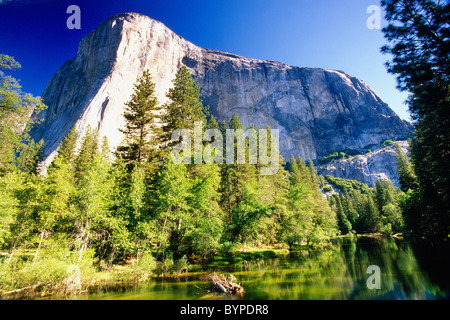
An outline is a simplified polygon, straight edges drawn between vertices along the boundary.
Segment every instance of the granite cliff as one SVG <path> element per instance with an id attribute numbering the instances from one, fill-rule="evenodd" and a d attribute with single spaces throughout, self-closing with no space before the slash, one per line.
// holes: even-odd
<path id="1" fill-rule="evenodd" d="M 383 180 L 390 179 L 395 186 L 400 187 L 396 162 L 396 153 L 394 144 L 385 147 L 376 149 L 366 154 L 358 155 L 342 160 L 332 162 L 317 167 L 318 172 L 323 175 L 329 175 L 340 178 L 356 180 L 364 183 L 370 186 L 374 186 L 377 179 Z M 408 154 L 408 149 L 409 145 L 407 141 L 398 141 L 397 143 L 404 152 Z"/>
<path id="2" fill-rule="evenodd" d="M 166 101 L 165 95 L 178 68 L 185 64 L 195 79 L 200 83 L 204 104 L 210 106 L 210 111 L 218 121 L 229 120 L 234 112 L 239 116 L 246 127 L 254 124 L 258 127 L 269 126 L 280 131 L 280 148 L 285 160 L 292 154 L 301 156 L 306 159 L 316 159 L 336 150 L 349 149 L 359 150 L 370 144 L 377 144 L 384 139 L 403 140 L 409 136 L 412 126 L 398 117 L 364 82 L 339 71 L 316 68 L 293 67 L 279 62 L 251 59 L 228 53 L 200 48 L 174 33 L 161 23 L 141 14 L 128 13 L 117 15 L 108 19 L 81 40 L 76 57 L 68 61 L 53 75 L 42 96 L 44 102 L 49 107 L 39 116 L 43 118 L 42 124 L 32 130 L 31 135 L 36 140 L 45 139 L 44 163 L 48 164 L 56 154 L 58 145 L 74 124 L 82 135 L 88 125 L 98 128 L 101 136 L 107 136 L 113 149 L 120 143 L 122 136 L 119 130 L 124 124 L 123 114 L 124 103 L 130 99 L 136 79 L 145 69 L 149 69 L 156 86 L 157 96 L 161 103 Z"/>

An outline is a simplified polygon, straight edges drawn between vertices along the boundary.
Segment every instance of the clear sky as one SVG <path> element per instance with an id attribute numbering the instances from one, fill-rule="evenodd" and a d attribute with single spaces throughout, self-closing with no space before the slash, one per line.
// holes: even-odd
<path id="1" fill-rule="evenodd" d="M 225 51 L 252 58 L 280 61 L 294 66 L 323 68 L 341 70 L 364 81 L 403 119 L 409 120 L 409 114 L 404 103 L 408 93 L 397 91 L 394 75 L 388 74 L 384 64 L 390 57 L 380 53 L 380 47 L 386 43 L 381 30 L 367 28 L 366 21 L 372 14 L 366 12 L 370 5 L 380 5 L 378 0 L 178 0 L 0 0 L 0 53 L 13 56 L 22 64 L 22 69 L 11 74 L 20 80 L 24 91 L 40 96 L 53 73 L 66 61 L 75 57 L 80 39 L 109 17 L 122 12 L 138 12 L 160 21 L 176 33 L 194 44 L 205 48 Z M 65 24 L 70 15 L 66 13 L 67 7 L 74 4 L 81 8 L 81 30 L 69 30 Z M 387 23 L 382 19 L 381 28 Z"/>

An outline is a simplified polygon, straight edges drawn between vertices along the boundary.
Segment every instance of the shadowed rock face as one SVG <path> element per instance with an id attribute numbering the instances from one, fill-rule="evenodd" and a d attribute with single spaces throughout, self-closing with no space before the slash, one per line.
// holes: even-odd
<path id="1" fill-rule="evenodd" d="M 44 121 L 30 133 L 37 142 L 42 138 L 45 142 L 45 164 L 49 163 L 55 155 L 58 145 L 73 125 L 77 126 L 81 137 L 88 126 L 98 128 L 101 136 L 107 136 L 113 149 L 120 143 L 122 135 L 118 129 L 124 126 L 123 111 L 125 102 L 130 99 L 136 79 L 145 69 L 149 69 L 155 83 L 158 98 L 161 103 L 166 101 L 165 94 L 172 84 L 172 80 L 179 66 L 186 65 L 195 79 L 200 83 L 204 104 L 210 106 L 210 111 L 218 121 L 229 120 L 234 112 L 240 117 L 245 127 L 255 124 L 258 128 L 268 126 L 280 130 L 280 148 L 285 160 L 292 154 L 301 156 L 305 159 L 315 159 L 334 151 L 345 149 L 361 149 L 370 144 L 377 144 L 384 139 L 400 140 L 408 137 L 412 127 L 408 122 L 402 120 L 363 82 L 340 71 L 294 67 L 278 62 L 251 59 L 224 52 L 202 49 L 175 34 L 161 23 L 146 16 L 134 13 L 118 15 L 108 19 L 81 40 L 76 58 L 67 62 L 53 75 L 42 96 L 48 107 L 40 116 Z"/>

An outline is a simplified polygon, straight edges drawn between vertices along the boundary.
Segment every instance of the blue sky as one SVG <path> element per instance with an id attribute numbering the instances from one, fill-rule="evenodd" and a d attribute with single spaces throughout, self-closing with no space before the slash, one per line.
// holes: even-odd
<path id="1" fill-rule="evenodd" d="M 197 45 L 205 48 L 225 51 L 252 58 L 274 60 L 301 67 L 318 67 L 343 71 L 364 81 L 403 119 L 409 119 L 407 107 L 404 103 L 408 93 L 397 91 L 394 75 L 388 74 L 384 64 L 390 57 L 380 54 L 380 48 L 385 42 L 381 30 L 367 28 L 366 21 L 372 15 L 366 12 L 370 5 L 380 5 L 378 0 L 205 0 L 131 0 L 123 1 L 110 0 L 82 1 L 70 0 L 0 0 L 0 53 L 12 55 L 22 64 L 22 69 L 11 74 L 20 79 L 24 91 L 40 96 L 52 75 L 63 63 L 76 55 L 78 44 L 81 38 L 110 16 L 125 12 L 138 12 L 160 21 L 176 33 Z M 66 26 L 66 21 L 70 15 L 66 13 L 67 6 L 77 4 L 81 10 L 81 30 L 69 30 Z M 381 25 L 386 25 L 383 19 Z"/>

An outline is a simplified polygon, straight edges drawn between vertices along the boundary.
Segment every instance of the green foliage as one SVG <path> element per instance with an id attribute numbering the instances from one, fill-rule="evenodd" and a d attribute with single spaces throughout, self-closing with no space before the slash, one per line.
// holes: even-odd
<path id="1" fill-rule="evenodd" d="M 19 207 L 20 202 L 17 196 L 24 182 L 24 175 L 16 172 L 10 172 L 5 175 L 0 177 L 0 247 L 6 246 L 7 242 L 11 240 L 13 236 L 11 233 L 11 226 L 17 219 L 20 214 Z"/>
<path id="2" fill-rule="evenodd" d="M 404 191 L 411 189 L 415 190 L 419 187 L 416 174 L 415 175 L 414 169 L 410 160 L 405 153 L 397 143 L 396 148 L 397 160 L 397 168 L 399 176 L 399 182 L 402 189 Z"/>
<path id="3" fill-rule="evenodd" d="M 163 106 L 165 111 L 161 117 L 163 124 L 162 128 L 163 132 L 159 140 L 163 143 L 162 147 L 171 147 L 174 143 L 169 143 L 172 133 L 177 129 L 184 129 L 193 130 L 195 121 L 201 121 L 206 125 L 206 116 L 207 108 L 202 104 L 201 99 L 200 87 L 198 83 L 196 83 L 185 66 L 182 66 L 178 71 L 173 82 L 173 88 L 170 88 L 166 95 L 170 101 Z"/>
<path id="4" fill-rule="evenodd" d="M 36 172 L 36 167 L 39 156 L 39 152 L 42 147 L 43 142 L 36 143 L 30 139 L 28 132 L 36 121 L 36 115 L 46 107 L 40 99 L 21 91 L 21 87 L 18 81 L 10 75 L 6 75 L 3 71 L 19 69 L 20 65 L 14 58 L 6 55 L 0 54 L 0 157 L 0 175 L 14 169 L 16 161 L 20 170 L 28 172 Z M 34 113 L 33 117 L 29 116 Z"/>
<path id="5" fill-rule="evenodd" d="M 161 109 L 155 95 L 155 86 L 148 70 L 145 70 L 142 76 L 137 79 L 131 99 L 126 105 L 124 116 L 126 122 L 125 129 L 121 130 L 124 134 L 124 144 L 117 148 L 117 153 L 123 160 L 130 172 L 135 164 L 146 166 L 151 174 L 155 169 L 155 162 L 158 161 L 160 156 L 156 137 L 160 136 L 160 121 L 158 113 Z"/>
<path id="6" fill-rule="evenodd" d="M 14 289 L 40 285 L 48 290 L 52 290 L 54 286 L 58 286 L 62 283 L 65 289 L 70 277 L 79 276 L 79 280 L 80 288 L 85 288 L 94 277 L 95 273 L 95 269 L 93 266 L 94 259 L 92 249 L 80 260 L 76 252 L 70 249 L 67 239 L 61 238 L 56 238 L 45 241 L 41 248 L 41 253 L 37 259 L 33 259 L 26 251 L 19 251 L 10 259 L 4 259 L 0 261 L 0 291 L 6 292 Z"/>
<path id="7" fill-rule="evenodd" d="M 380 146 L 382 148 L 384 148 L 391 145 L 395 144 L 395 142 L 389 139 L 383 139 L 385 140 L 381 141 Z"/>
<path id="8" fill-rule="evenodd" d="M 60 144 L 58 150 L 57 158 L 61 158 L 61 162 L 62 161 L 69 164 L 73 161 L 74 161 L 76 154 L 75 155 L 76 145 L 76 140 L 78 136 L 78 132 L 76 126 L 73 126 L 72 128 Z"/>
<path id="9" fill-rule="evenodd" d="M 331 153 L 328 155 L 320 158 L 317 163 L 320 165 L 326 164 L 332 161 L 337 160 L 341 160 L 349 158 L 356 155 L 360 154 L 361 153 L 357 150 L 351 149 L 344 149 L 344 150 Z"/>
<path id="10" fill-rule="evenodd" d="M 92 129 L 89 125 L 82 140 L 80 150 L 75 160 L 75 168 L 74 170 L 77 183 L 80 183 L 83 177 L 89 169 L 94 157 L 94 155 L 98 149 L 98 129 Z"/>
<path id="11" fill-rule="evenodd" d="M 282 237 L 291 249 L 293 245 L 303 242 L 303 241 L 310 245 L 319 245 L 335 236 L 337 230 L 335 213 L 324 200 L 319 187 L 319 180 L 313 164 L 310 160 L 307 167 L 300 156 L 295 160 L 291 155 L 290 168 L 290 183 L 288 197 L 288 209 L 286 213 L 282 218 Z"/>
<path id="12" fill-rule="evenodd" d="M 405 195 L 400 189 L 395 187 L 389 180 L 377 180 L 375 188 L 370 188 L 366 185 L 363 189 L 358 183 L 354 188 L 351 180 L 337 179 L 338 183 L 343 186 L 339 189 L 344 191 L 343 193 L 335 194 L 329 197 L 329 201 L 330 205 L 336 213 L 338 225 L 341 234 L 355 233 L 372 233 L 381 232 L 387 234 L 403 232 L 405 226 L 402 206 L 405 200 Z"/>
<path id="13" fill-rule="evenodd" d="M 165 276 L 176 275 L 186 270 L 188 260 L 205 265 L 212 261 L 217 254 L 230 255 L 239 245 L 252 246 L 270 245 L 284 241 L 291 247 L 297 244 L 321 245 L 337 234 L 336 214 L 324 199 L 320 190 L 324 183 L 323 178 L 318 178 L 313 162 L 305 163 L 300 157 L 291 159 L 290 172 L 286 171 L 270 128 L 267 136 L 268 154 L 279 159 L 279 169 L 274 175 L 260 175 L 263 163 L 249 164 L 249 140 L 245 139 L 246 163 L 218 164 L 175 164 L 169 156 L 155 149 L 168 147 L 167 134 L 174 128 L 192 129 L 193 121 L 206 121 L 206 110 L 201 103 L 199 87 L 193 80 L 185 67 L 177 73 L 173 88 L 167 93 L 170 99 L 163 117 L 165 121 L 163 133 L 155 129 L 157 107 L 150 75 L 146 72 L 137 82 L 125 115 L 127 123 L 123 148 L 113 160 L 107 138 L 100 139 L 98 131 L 88 127 L 80 138 L 76 126 L 72 128 L 59 146 L 57 154 L 44 176 L 37 173 L 40 144 L 29 143 L 15 160 L 19 170 L 12 168 L 0 176 L 0 248 L 9 252 L 8 262 L 3 261 L 0 270 L 5 276 L 2 289 L 6 290 L 35 282 L 63 283 L 67 278 L 67 268 L 73 265 L 79 266 L 88 279 L 95 267 L 105 270 L 132 257 L 133 264 L 124 268 L 124 274 L 144 280 L 153 273 Z M 227 126 L 233 129 L 243 129 L 243 124 L 235 113 Z M 223 121 L 220 126 L 212 115 L 206 127 L 227 130 Z M 160 135 L 154 140 L 148 139 L 150 134 Z M 387 212 L 395 217 L 395 212 L 387 208 Z M 237 149 L 237 139 L 233 147 Z"/>
<path id="14" fill-rule="evenodd" d="M 337 189 L 344 193 L 347 192 L 351 192 L 352 190 L 356 190 L 361 192 L 367 194 L 369 189 L 367 185 L 358 181 L 354 180 L 339 178 L 328 175 L 327 176 L 326 174 L 325 179 Z"/>
<path id="15" fill-rule="evenodd" d="M 419 194 L 420 215 L 413 217 L 419 221 L 412 222 L 408 225 L 416 227 L 413 231 L 417 235 L 438 240 L 447 240 L 450 233 L 450 170 L 450 118 L 448 110 L 450 95 L 449 77 L 450 73 L 450 52 L 448 42 L 450 11 L 450 4 L 443 1 L 421 0 L 401 0 L 389 1 L 385 0 L 381 2 L 385 9 L 388 25 L 383 30 L 385 38 L 389 41 L 387 45 L 383 46 L 382 52 L 392 55 L 392 61 L 387 63 L 388 71 L 396 75 L 399 89 L 410 92 L 407 102 L 411 116 L 414 121 L 415 130 L 410 145 L 410 153 L 419 188 L 415 189 Z"/>

